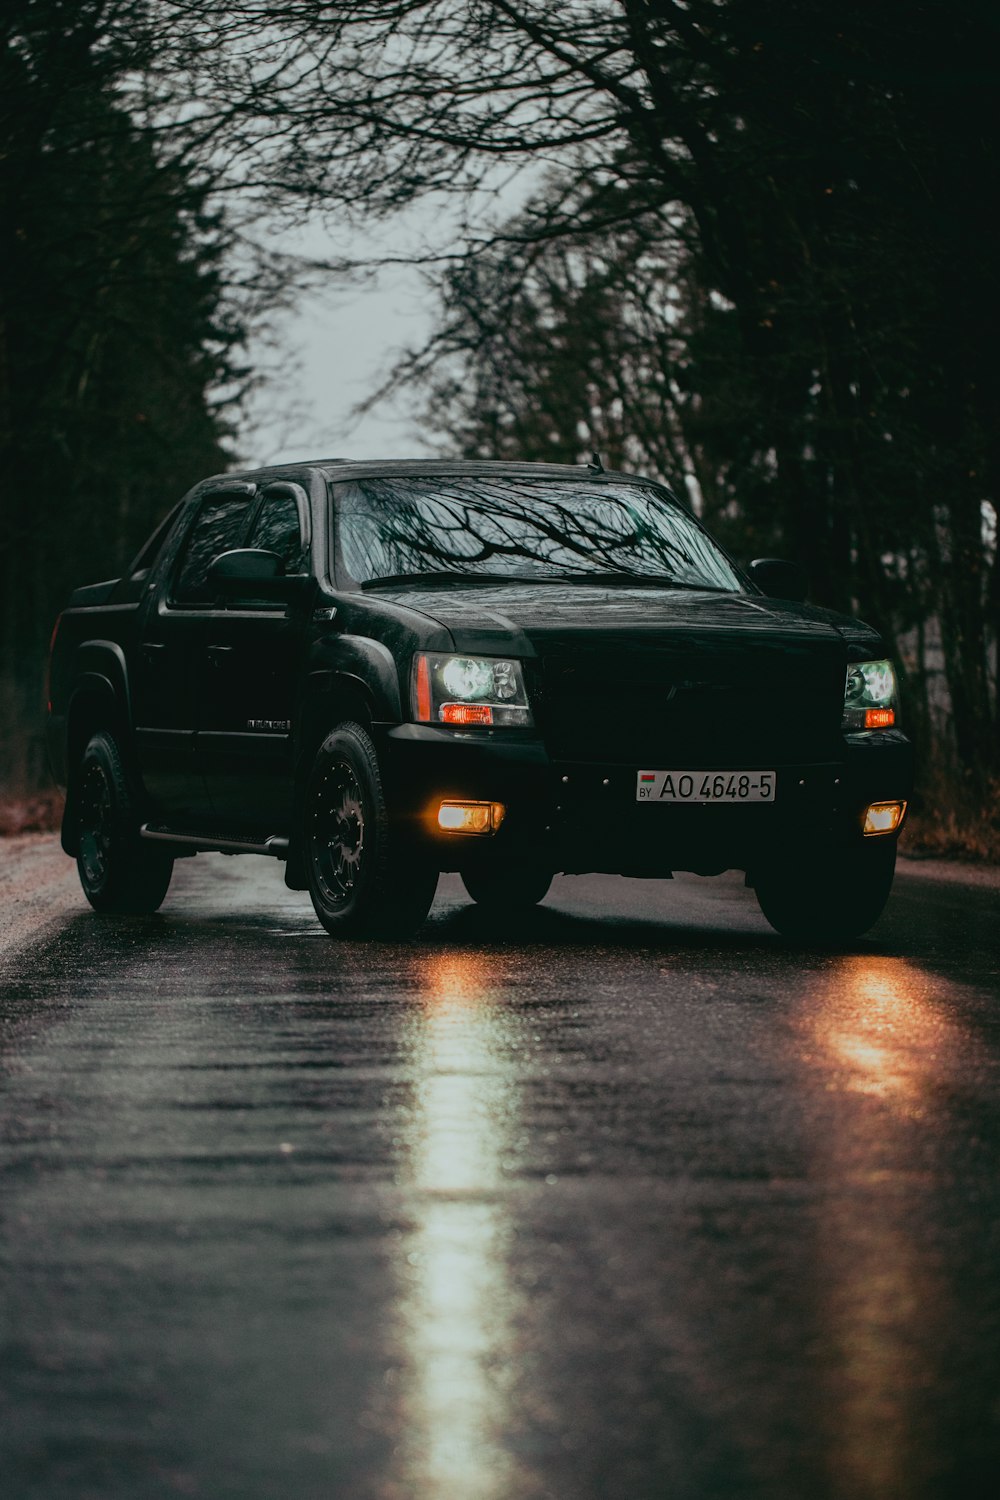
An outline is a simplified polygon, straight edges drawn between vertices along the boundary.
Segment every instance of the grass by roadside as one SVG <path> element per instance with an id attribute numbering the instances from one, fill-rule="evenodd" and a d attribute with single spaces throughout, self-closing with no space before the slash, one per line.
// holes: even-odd
<path id="1" fill-rule="evenodd" d="M 914 858 L 936 858 L 1000 865 L 1000 778 L 992 782 L 985 798 L 977 798 L 946 776 L 928 777 L 914 798 L 907 822 L 900 840 L 900 850 Z"/>
<path id="2" fill-rule="evenodd" d="M 63 794 L 53 788 L 30 795 L 0 797 L 0 837 L 12 837 L 29 833 L 41 833 L 59 830 L 64 804 Z"/>

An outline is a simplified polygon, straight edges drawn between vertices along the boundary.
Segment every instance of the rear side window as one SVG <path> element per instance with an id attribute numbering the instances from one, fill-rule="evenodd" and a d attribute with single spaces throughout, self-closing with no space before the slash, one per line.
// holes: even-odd
<path id="1" fill-rule="evenodd" d="M 243 495 L 211 496 L 205 501 L 184 547 L 172 594 L 173 602 L 181 604 L 204 603 L 211 602 L 206 580 L 210 564 L 219 555 L 240 545 L 250 506 L 250 497 Z"/>

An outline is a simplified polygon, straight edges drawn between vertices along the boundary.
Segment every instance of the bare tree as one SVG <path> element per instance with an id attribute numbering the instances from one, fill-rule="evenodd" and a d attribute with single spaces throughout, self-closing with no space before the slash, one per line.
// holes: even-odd
<path id="1" fill-rule="evenodd" d="M 1000 753 L 996 699 L 997 561 L 982 528 L 995 513 L 997 367 L 984 331 L 996 306 L 996 237 L 984 184 L 993 170 L 996 29 L 983 9 L 852 0 L 606 0 L 292 0 L 150 0 L 141 33 L 156 40 L 133 77 L 132 105 L 185 166 L 243 202 L 291 221 L 320 212 L 331 227 L 390 224 L 397 211 L 423 199 L 436 210 L 427 244 L 413 251 L 440 268 L 446 349 L 464 337 L 485 404 L 516 371 L 492 312 L 524 291 L 521 312 L 544 309 L 549 333 L 558 321 L 566 370 L 578 359 L 587 369 L 580 420 L 627 454 L 629 443 L 702 469 L 703 489 L 737 506 L 733 521 L 798 553 L 810 568 L 819 598 L 841 606 L 857 595 L 897 635 L 933 620 L 942 632 L 955 754 L 976 788 L 985 790 Z M 523 378 L 540 351 L 522 339 L 520 383 L 536 398 L 505 417 L 511 442 L 571 444 L 571 423 L 554 383 Z M 507 176 L 522 170 L 531 186 L 521 213 L 504 222 L 490 196 Z M 493 436 L 458 425 L 463 444 L 506 440 L 498 403 Z M 648 259 L 629 261 L 621 246 L 645 240 Z M 439 380 L 438 367 L 417 355 L 411 370 Z M 636 398 L 647 371 L 662 400 Z M 335 237 L 331 265 L 347 268 L 351 260 Z M 400 254 L 386 232 L 384 259 Z"/>

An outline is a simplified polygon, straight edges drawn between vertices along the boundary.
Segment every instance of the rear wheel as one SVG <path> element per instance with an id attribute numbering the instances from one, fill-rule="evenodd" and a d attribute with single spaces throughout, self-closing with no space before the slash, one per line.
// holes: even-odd
<path id="1" fill-rule="evenodd" d="M 172 876 L 173 858 L 160 849 L 143 843 L 139 834 L 139 816 L 116 738 L 108 731 L 95 732 L 86 747 L 80 765 L 77 798 L 77 865 L 83 893 L 93 908 L 101 913 L 146 914 L 157 911 L 165 896 Z"/>
<path id="2" fill-rule="evenodd" d="M 402 830 L 393 824 L 386 802 L 377 755 L 369 733 L 357 723 L 346 723 L 329 735 L 316 756 L 306 789 L 303 838 L 310 895 L 319 920 L 331 935 L 350 938 L 407 937 L 421 924 L 431 907 L 439 872 L 411 848 Z"/>
<path id="3" fill-rule="evenodd" d="M 552 873 L 544 869 L 522 866 L 515 863 L 498 863 L 478 866 L 462 871 L 461 878 L 468 894 L 477 904 L 488 910 L 500 913 L 513 913 L 526 911 L 543 900 L 551 885 Z"/>
<path id="4" fill-rule="evenodd" d="M 885 908 L 893 881 L 896 853 L 896 839 L 887 838 L 828 853 L 820 863 L 815 853 L 810 860 L 790 860 L 766 866 L 754 873 L 755 892 L 763 915 L 775 930 L 787 937 L 806 940 L 844 940 L 861 935 L 872 927 Z"/>

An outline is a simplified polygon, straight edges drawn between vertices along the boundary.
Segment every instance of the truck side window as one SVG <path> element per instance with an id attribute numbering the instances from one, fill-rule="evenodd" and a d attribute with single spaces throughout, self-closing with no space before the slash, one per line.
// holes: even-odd
<path id="1" fill-rule="evenodd" d="M 282 559 L 287 573 L 296 574 L 305 570 L 306 564 L 305 550 L 303 546 L 297 504 L 292 496 L 283 494 L 265 497 L 248 542 L 247 546 L 276 552 Z"/>
<path id="2" fill-rule="evenodd" d="M 217 556 L 240 545 L 251 499 L 246 495 L 210 497 L 206 500 L 186 542 L 172 593 L 173 603 L 208 603 L 210 598 L 206 582 L 209 566 Z"/>

